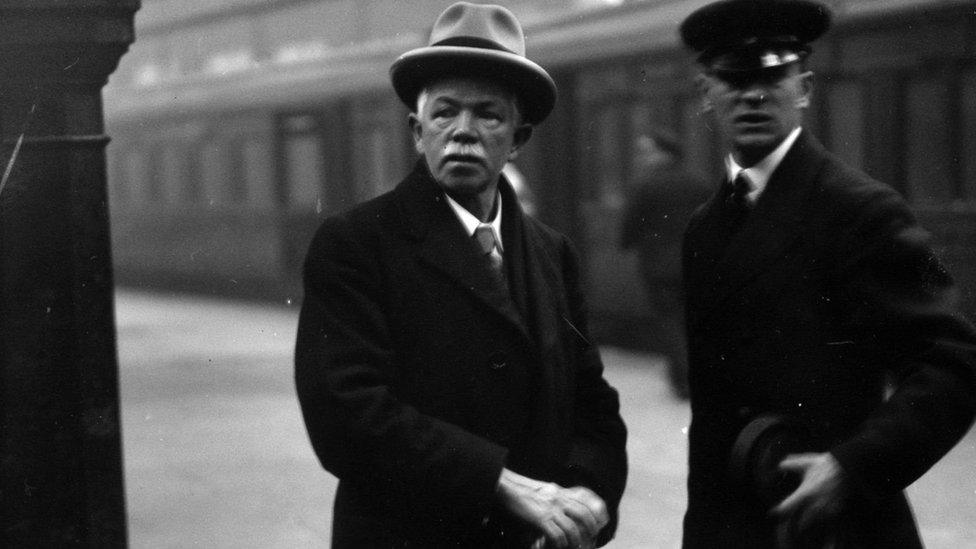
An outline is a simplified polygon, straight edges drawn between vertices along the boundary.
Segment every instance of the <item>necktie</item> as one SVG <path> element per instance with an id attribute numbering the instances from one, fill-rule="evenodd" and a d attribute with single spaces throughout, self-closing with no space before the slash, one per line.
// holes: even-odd
<path id="1" fill-rule="evenodd" d="M 496 274 L 502 274 L 502 257 L 497 245 L 493 230 L 490 225 L 482 224 L 475 229 L 474 238 L 478 243 L 482 252 L 486 257 L 493 270 Z"/>
<path id="2" fill-rule="evenodd" d="M 732 182 L 730 186 L 731 188 L 726 200 L 728 208 L 730 225 L 733 232 L 739 228 L 749 212 L 752 206 L 747 195 L 752 189 L 752 183 L 745 174 L 740 172 Z"/>
<path id="3" fill-rule="evenodd" d="M 731 200 L 737 204 L 738 206 L 747 210 L 751 207 L 748 197 L 749 192 L 752 190 L 752 181 L 741 171 L 736 177 L 732 183 L 732 192 L 730 196 Z"/>

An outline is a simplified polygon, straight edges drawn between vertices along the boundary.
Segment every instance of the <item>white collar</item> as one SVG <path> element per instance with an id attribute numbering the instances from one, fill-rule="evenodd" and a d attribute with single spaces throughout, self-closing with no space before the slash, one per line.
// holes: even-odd
<path id="1" fill-rule="evenodd" d="M 494 218 L 486 223 L 483 223 L 466 209 L 445 193 L 448 203 L 465 229 L 469 237 L 473 237 L 476 229 L 481 225 L 485 224 L 490 226 L 500 251 L 504 252 L 504 248 L 501 234 L 502 202 L 501 195 L 496 190 L 496 195 L 495 200 L 497 204 Z"/>
<path id="2" fill-rule="evenodd" d="M 770 178 L 800 134 L 802 128 L 798 126 L 787 136 L 779 146 L 759 162 L 749 168 L 743 168 L 736 163 L 731 154 L 727 155 L 726 162 L 727 173 L 731 182 L 741 173 L 744 173 L 752 184 L 752 189 L 746 197 L 750 202 L 755 203 L 766 187 Z"/>

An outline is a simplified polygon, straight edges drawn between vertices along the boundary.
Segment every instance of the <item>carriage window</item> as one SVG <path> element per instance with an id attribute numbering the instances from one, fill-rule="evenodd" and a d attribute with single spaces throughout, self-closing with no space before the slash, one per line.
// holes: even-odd
<path id="1" fill-rule="evenodd" d="M 240 194 L 240 200 L 248 203 L 255 207 L 264 208 L 272 205 L 273 179 L 271 172 L 272 162 L 270 156 L 270 150 L 266 143 L 256 139 L 248 139 L 239 146 L 239 160 L 237 164 L 240 170 L 238 179 L 241 183 Z"/>
<path id="2" fill-rule="evenodd" d="M 112 186 L 116 191 L 120 205 L 141 204 L 149 201 L 148 190 L 149 180 L 148 176 L 148 163 L 145 155 L 140 150 L 129 150 L 122 155 L 118 172 L 118 176 Z"/>
<path id="3" fill-rule="evenodd" d="M 216 182 L 218 191 L 218 199 L 221 203 L 229 205 L 239 205 L 245 203 L 247 196 L 246 188 L 247 182 L 244 177 L 244 162 L 241 141 L 235 138 L 226 140 L 223 144 L 226 152 L 222 155 L 226 162 L 221 179 Z"/>
<path id="4" fill-rule="evenodd" d="M 622 188 L 622 173 L 623 159 L 620 152 L 625 148 L 621 146 L 620 121 L 620 111 L 615 109 L 605 109 L 599 114 L 595 139 L 597 150 L 597 160 L 596 164 L 598 171 L 595 175 L 598 183 L 598 199 L 601 204 L 610 207 L 619 207 L 623 201 Z"/>
<path id="5" fill-rule="evenodd" d="M 830 86 L 827 95 L 828 108 L 826 109 L 828 117 L 829 148 L 853 166 L 862 169 L 864 165 L 864 104 L 861 84 L 849 81 L 840 81 Z"/>
<path id="6" fill-rule="evenodd" d="M 921 76 L 910 81 L 906 91 L 906 103 L 907 117 L 905 130 L 906 192 L 910 201 L 920 205 L 944 205 L 956 198 L 951 150 L 948 87 L 946 79 L 931 76 Z"/>
<path id="7" fill-rule="evenodd" d="M 961 156 L 963 164 L 962 170 L 964 185 L 962 198 L 972 204 L 976 204 L 976 68 L 971 68 L 963 75 L 960 98 L 962 118 L 960 122 L 962 131 Z"/>
<path id="8" fill-rule="evenodd" d="M 395 151 L 391 150 L 389 132 L 384 128 L 374 127 L 366 135 L 367 160 L 362 179 L 364 199 L 372 198 L 390 189 L 396 183 L 391 164 L 395 157 Z"/>
<path id="9" fill-rule="evenodd" d="M 159 159 L 160 167 L 159 171 L 160 177 L 158 190 L 161 194 L 153 197 L 170 204 L 180 204 L 188 201 L 191 196 L 189 189 L 192 183 L 187 175 L 187 169 L 186 158 L 182 150 L 175 147 L 170 146 L 163 149 Z"/>
<path id="10" fill-rule="evenodd" d="M 323 210 L 324 206 L 322 202 L 322 182 L 324 178 L 324 162 L 322 141 L 318 135 L 301 135 L 289 136 L 285 142 L 286 196 L 286 203 L 292 208 L 311 208 L 318 212 Z"/>

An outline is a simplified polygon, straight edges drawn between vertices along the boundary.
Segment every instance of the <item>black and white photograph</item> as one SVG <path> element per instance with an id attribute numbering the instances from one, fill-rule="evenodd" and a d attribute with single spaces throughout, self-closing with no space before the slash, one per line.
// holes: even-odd
<path id="1" fill-rule="evenodd" d="M 976 62 L 976 0 L 0 0 L 0 407 L 2 548 L 253 549 L 945 549 L 976 548 Z"/>

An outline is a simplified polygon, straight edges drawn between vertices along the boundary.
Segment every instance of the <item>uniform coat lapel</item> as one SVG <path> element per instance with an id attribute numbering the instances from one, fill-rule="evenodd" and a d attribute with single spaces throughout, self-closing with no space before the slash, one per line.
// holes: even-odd
<path id="1" fill-rule="evenodd" d="M 690 311 L 689 322 L 692 327 L 705 321 L 714 313 L 721 310 L 724 302 L 785 254 L 801 232 L 807 203 L 816 191 L 817 176 L 825 161 L 825 154 L 817 142 L 803 132 L 774 172 L 761 196 L 740 229 L 729 238 L 723 215 L 725 193 L 719 191 L 706 206 L 699 221 L 690 227 L 688 234 L 691 249 L 701 250 L 698 256 L 686 258 L 687 279 L 690 286 L 690 295 L 701 296 Z"/>

